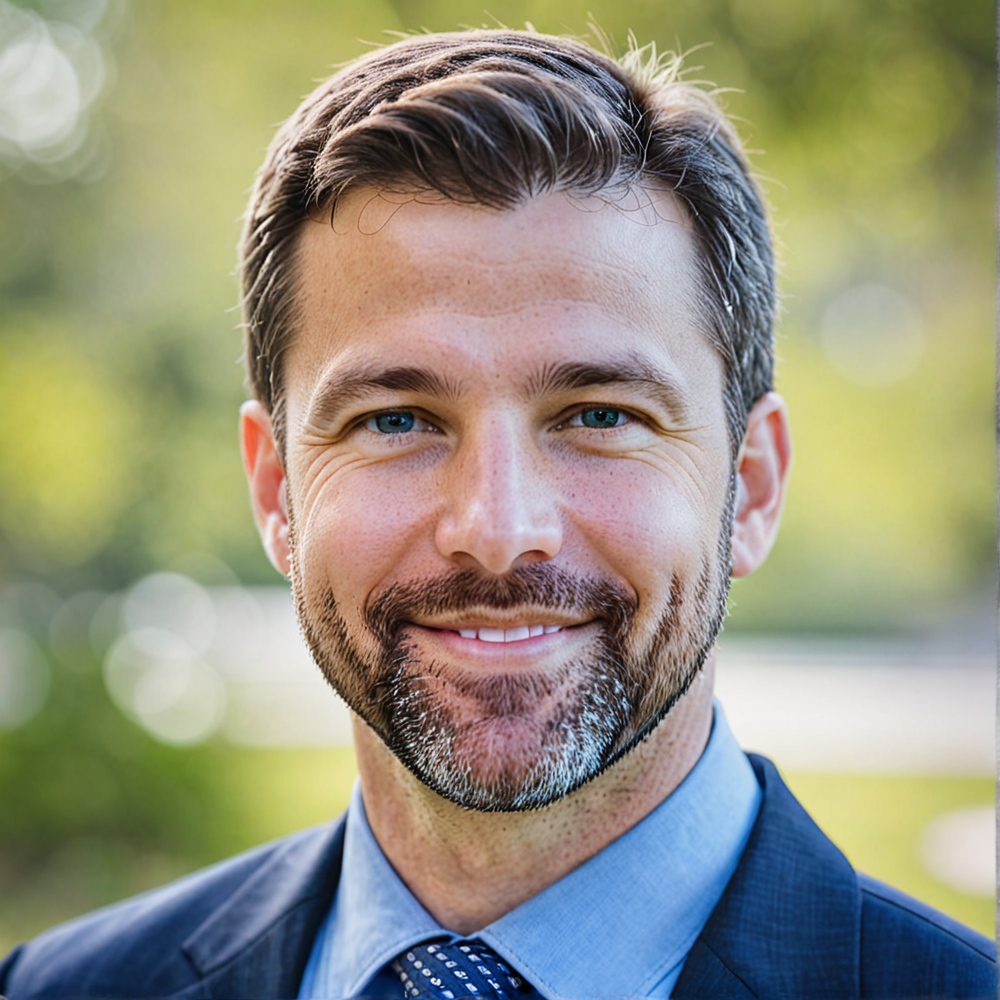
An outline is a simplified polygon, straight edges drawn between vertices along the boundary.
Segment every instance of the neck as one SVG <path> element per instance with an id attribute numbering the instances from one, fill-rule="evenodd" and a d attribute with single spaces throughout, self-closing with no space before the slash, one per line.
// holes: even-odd
<path id="1" fill-rule="evenodd" d="M 576 791 L 545 808 L 519 813 L 486 813 L 463 809 L 427 788 L 397 761 L 381 740 L 361 719 L 354 718 L 354 739 L 366 813 L 372 830 L 387 859 L 418 900 L 443 927 L 467 936 L 479 930 L 565 876 L 640 821 L 669 796 L 694 766 L 706 745 L 711 726 L 714 659 L 712 655 L 687 692 L 650 735 L 612 767 Z"/>

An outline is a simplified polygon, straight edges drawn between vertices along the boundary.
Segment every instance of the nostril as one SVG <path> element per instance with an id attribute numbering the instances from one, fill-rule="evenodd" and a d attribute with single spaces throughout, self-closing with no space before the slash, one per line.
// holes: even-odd
<path id="1" fill-rule="evenodd" d="M 436 544 L 444 556 L 465 565 L 474 564 L 492 574 L 504 574 L 514 567 L 552 559 L 559 551 L 563 540 L 557 503 L 544 491 L 545 477 L 530 472 L 524 448 L 512 440 L 510 429 L 500 428 L 486 440 L 479 438 L 469 443 L 462 460 L 451 465 L 442 489 L 444 508 L 436 530 Z"/>

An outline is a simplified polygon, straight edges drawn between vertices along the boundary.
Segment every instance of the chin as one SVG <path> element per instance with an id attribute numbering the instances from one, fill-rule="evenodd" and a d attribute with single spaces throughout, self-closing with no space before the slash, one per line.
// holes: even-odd
<path id="1" fill-rule="evenodd" d="M 464 728 L 453 736 L 450 751 L 456 770 L 467 775 L 470 785 L 483 789 L 491 789 L 493 795 L 501 794 L 502 788 L 516 792 L 532 784 L 537 779 L 538 763 L 544 756 L 548 727 L 539 725 L 537 721 L 523 718 L 490 718 Z"/>
<path id="2" fill-rule="evenodd" d="M 467 809 L 490 812 L 531 810 L 547 806 L 589 781 L 609 765 L 628 721 L 621 692 L 581 681 L 582 664 L 569 664 L 553 676 L 509 674 L 458 681 L 449 670 L 447 682 L 433 665 L 397 686 L 408 693 L 404 700 L 396 699 L 393 722 L 380 733 L 389 750 L 423 783 L 443 797 Z"/>

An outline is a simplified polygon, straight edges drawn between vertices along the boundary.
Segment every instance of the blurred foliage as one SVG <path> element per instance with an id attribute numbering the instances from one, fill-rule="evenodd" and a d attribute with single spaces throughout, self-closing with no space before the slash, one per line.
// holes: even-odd
<path id="1" fill-rule="evenodd" d="M 111 704 L 102 681 L 101 663 L 117 633 L 118 596 L 84 590 L 65 602 L 43 585 L 31 584 L 0 590 L 0 638 L 9 642 L 12 631 L 41 662 L 33 666 L 49 679 L 44 707 L 25 725 L 0 730 L 0 957 L 13 945 L 62 920 L 148 888 L 292 830 L 331 819 L 346 806 L 355 772 L 351 749 L 260 751 L 212 743 L 186 747 L 164 745 Z M 0 694 L 10 696 L 3 667 L 0 659 Z"/>
<path id="2" fill-rule="evenodd" d="M 239 808 L 213 761 L 220 748 L 207 746 L 184 750 L 159 743 L 111 704 L 100 677 L 105 641 L 93 625 L 106 595 L 85 591 L 65 604 L 40 585 L 7 590 L 0 602 L 0 627 L 14 628 L 42 655 L 51 678 L 45 706 L 29 724 L 0 733 L 0 835 L 4 864 L 14 870 L 30 871 L 53 862 L 68 847 L 75 852 L 90 846 L 111 857 L 136 850 L 180 855 L 190 863 L 203 863 L 226 852 Z"/>

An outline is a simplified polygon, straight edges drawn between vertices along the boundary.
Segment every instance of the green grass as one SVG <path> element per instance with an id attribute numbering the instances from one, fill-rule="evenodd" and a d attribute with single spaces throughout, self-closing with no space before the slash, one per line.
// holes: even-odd
<path id="1" fill-rule="evenodd" d="M 995 934 L 995 898 L 963 894 L 935 880 L 923 867 L 919 854 L 923 830 L 935 818 L 954 809 L 994 805 L 995 785 L 993 777 L 948 777 L 849 775 L 793 772 L 785 775 L 786 782 L 813 817 L 857 869 L 893 885 L 992 938 Z"/>
<path id="2" fill-rule="evenodd" d="M 828 775 L 795 772 L 785 779 L 816 820 L 857 868 L 893 884 L 991 937 L 994 933 L 994 903 L 992 898 L 963 895 L 936 881 L 923 870 L 918 853 L 922 831 L 933 818 L 956 808 L 993 804 L 993 778 Z M 15 871 L 0 852 L 0 953 L 53 924 L 93 908 L 162 883 L 215 858 L 206 856 L 196 859 L 141 851 L 108 850 L 97 842 L 68 843 L 65 850 L 32 872 Z M 297 750 L 241 750 L 219 747 L 216 765 L 225 770 L 229 798 L 225 811 L 233 825 L 226 837 L 226 855 L 301 828 L 329 820 L 346 806 L 356 771 L 351 749 Z"/>
<path id="3" fill-rule="evenodd" d="M 226 828 L 213 830 L 213 846 L 196 854 L 145 849 L 140 845 L 107 844 L 93 838 L 68 841 L 62 849 L 25 869 L 0 843 L 0 955 L 51 926 L 91 910 L 157 886 L 210 863 L 301 828 L 330 820 L 347 806 L 356 771 L 352 748 L 312 750 L 262 750 L 215 746 L 211 748 L 211 766 L 216 769 L 223 792 L 216 801 L 200 802 L 198 807 Z"/>

